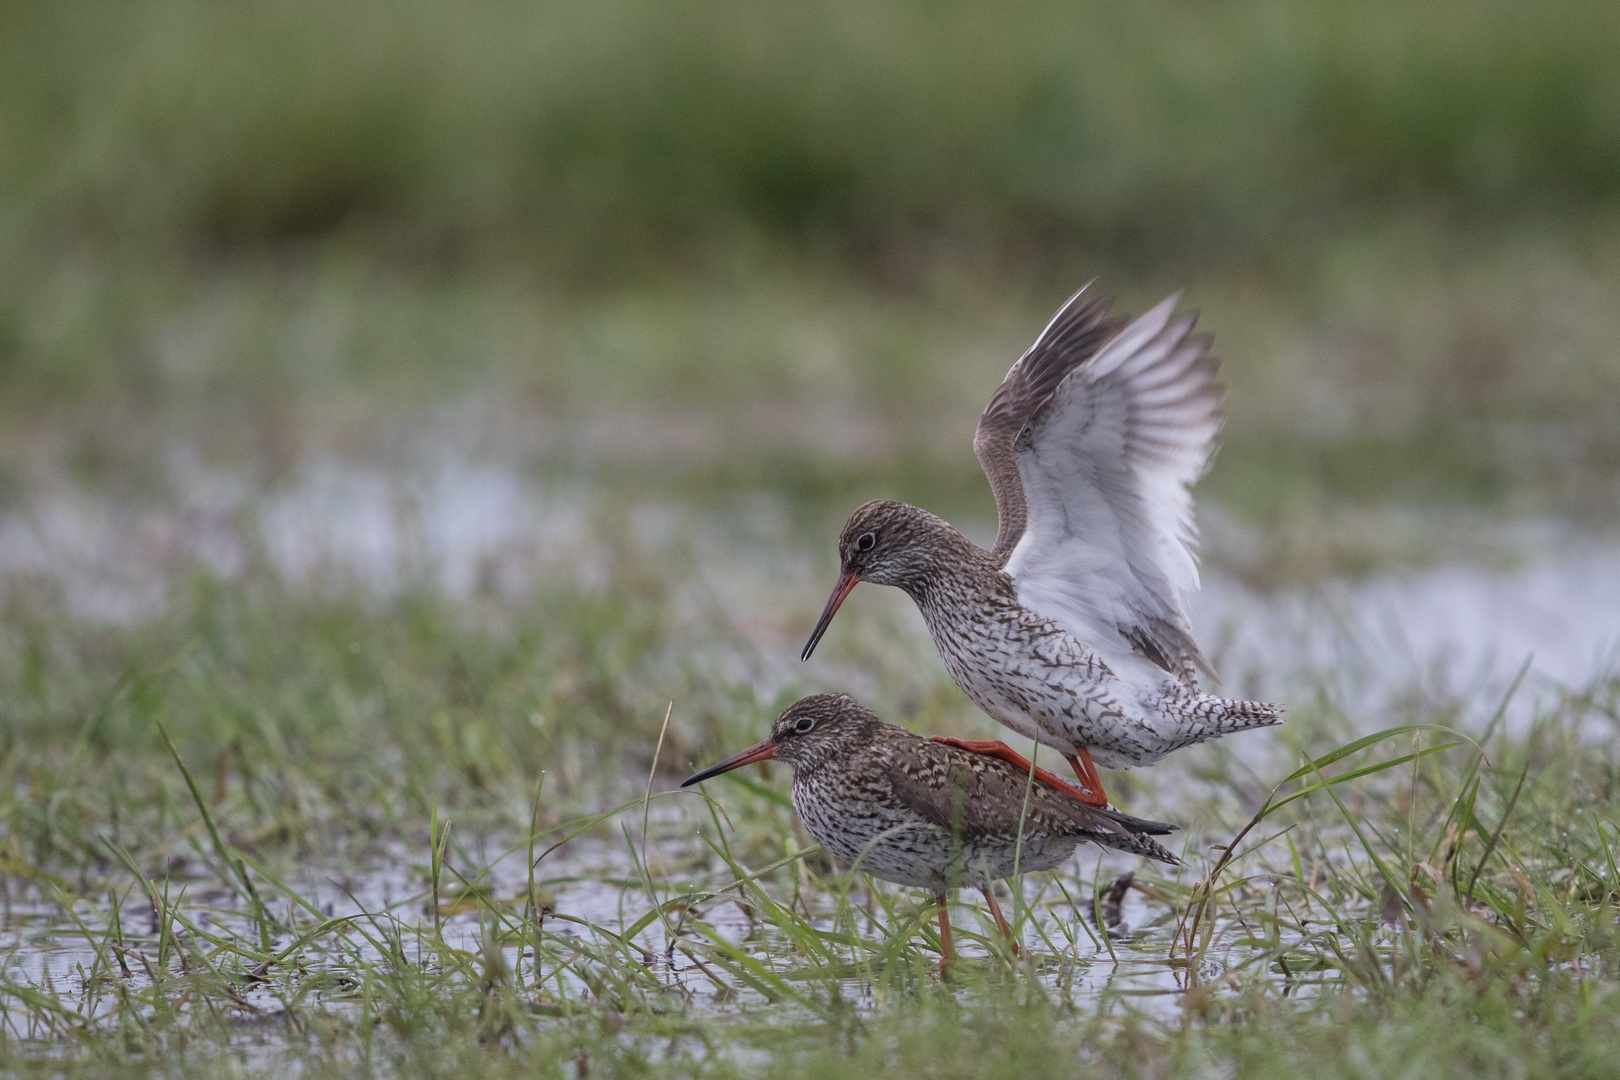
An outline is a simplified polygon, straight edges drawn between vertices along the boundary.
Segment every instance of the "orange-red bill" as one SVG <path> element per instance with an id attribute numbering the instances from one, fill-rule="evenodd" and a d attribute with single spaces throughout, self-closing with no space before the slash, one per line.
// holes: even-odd
<path id="1" fill-rule="evenodd" d="M 780 745 L 767 739 L 707 769 L 693 775 L 682 782 L 681 787 L 685 788 L 702 782 L 713 777 L 749 764 L 773 759 Z"/>
<path id="2" fill-rule="evenodd" d="M 807 661 L 813 652 L 840 606 L 858 582 L 856 574 L 845 570 L 840 575 L 827 604 L 801 656 L 801 661 Z"/>

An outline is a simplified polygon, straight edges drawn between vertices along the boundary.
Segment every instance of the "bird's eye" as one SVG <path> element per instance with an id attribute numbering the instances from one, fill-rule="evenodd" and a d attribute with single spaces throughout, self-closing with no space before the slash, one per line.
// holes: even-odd
<path id="1" fill-rule="evenodd" d="M 856 542 L 856 550 L 860 552 L 866 552 L 871 550 L 875 546 L 876 540 L 875 532 L 868 532 L 861 535 Z"/>
<path id="2" fill-rule="evenodd" d="M 809 732 L 814 727 L 816 722 L 814 718 L 808 717 L 802 717 L 794 726 L 794 731 L 801 734 Z"/>

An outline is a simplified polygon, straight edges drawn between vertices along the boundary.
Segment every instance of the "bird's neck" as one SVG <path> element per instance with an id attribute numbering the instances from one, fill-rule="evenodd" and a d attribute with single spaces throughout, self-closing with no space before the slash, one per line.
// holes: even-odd
<path id="1" fill-rule="evenodd" d="M 997 591 L 1002 587 L 1005 576 L 995 555 L 978 547 L 954 529 L 947 526 L 940 534 L 928 557 L 919 561 L 915 572 L 900 583 L 900 587 L 912 597 L 926 616 L 973 604 L 987 591 Z"/>
<path id="2" fill-rule="evenodd" d="M 805 748 L 798 753 L 792 763 L 794 790 L 802 796 L 814 797 L 830 783 L 836 786 L 836 778 L 847 769 L 857 740 L 840 739 L 835 741 L 822 742 Z"/>

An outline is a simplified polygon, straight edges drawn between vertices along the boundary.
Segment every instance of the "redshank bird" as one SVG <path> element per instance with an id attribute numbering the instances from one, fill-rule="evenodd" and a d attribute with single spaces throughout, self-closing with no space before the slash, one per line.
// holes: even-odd
<path id="1" fill-rule="evenodd" d="M 1142 820 L 1082 802 L 1073 786 L 1043 769 L 1036 769 L 1014 752 L 999 758 L 921 737 L 886 722 L 848 695 L 817 694 L 801 699 L 780 714 L 767 739 L 683 781 L 684 788 L 748 764 L 777 758 L 793 768 L 792 803 L 808 831 L 831 855 L 877 878 L 933 893 L 938 910 L 944 972 L 950 955 L 950 927 L 945 891 L 962 885 L 982 890 L 997 926 L 1010 937 L 1011 931 L 990 889 L 991 882 L 1023 872 L 1052 869 L 1067 860 L 1078 844 L 1087 840 L 1175 865 L 1178 859 L 1150 836 L 1172 832 L 1176 826 Z"/>
<path id="2" fill-rule="evenodd" d="M 1090 297 L 1086 286 L 1061 308 L 993 394 L 978 424 L 973 446 L 995 497 L 999 527 L 993 548 L 982 550 L 941 518 L 893 500 L 868 502 L 852 513 L 839 538 L 841 576 L 802 654 L 807 661 L 844 599 L 860 580 L 897 586 L 913 597 L 952 677 L 972 701 L 1002 725 L 1056 749 L 1068 759 L 1093 806 L 1108 804 L 1095 766 L 1120 769 L 1151 764 L 1173 750 L 1219 736 L 1281 722 L 1281 706 L 1216 697 L 1199 691 L 1198 674 L 1214 674 L 1193 638 L 1185 602 L 1199 586 L 1191 488 L 1213 456 L 1223 397 L 1207 335 L 1191 336 L 1194 317 L 1174 318 L 1175 295 L 1132 322 L 1107 318 L 1111 299 Z M 1001 742 L 958 744 L 985 753 L 1011 753 Z"/>

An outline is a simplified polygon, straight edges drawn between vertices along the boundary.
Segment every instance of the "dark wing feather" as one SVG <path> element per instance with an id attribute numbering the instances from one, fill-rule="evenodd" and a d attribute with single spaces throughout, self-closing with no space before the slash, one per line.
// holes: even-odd
<path id="1" fill-rule="evenodd" d="M 1105 846 L 1174 864 L 1179 860 L 1149 836 L 1172 833 L 1176 826 L 1134 818 L 1110 809 L 1090 806 L 1037 780 L 1030 786 L 1027 773 L 1006 761 L 933 741 L 908 742 L 907 753 L 898 756 L 889 775 L 897 800 L 929 822 L 946 829 L 959 830 L 964 839 L 1017 838 L 1021 821 L 1026 835 L 1076 836 Z"/>
<path id="2" fill-rule="evenodd" d="M 974 451 L 991 485 L 998 512 L 998 532 L 993 552 L 1005 561 L 1023 533 L 1026 520 L 1025 496 L 1015 457 L 1015 447 L 1019 433 L 1049 399 L 1070 372 L 1096 354 L 1124 325 L 1124 320 L 1106 318 L 1113 297 L 1087 297 L 1090 282 L 1068 300 L 1011 369 L 986 406 L 975 433 Z"/>

